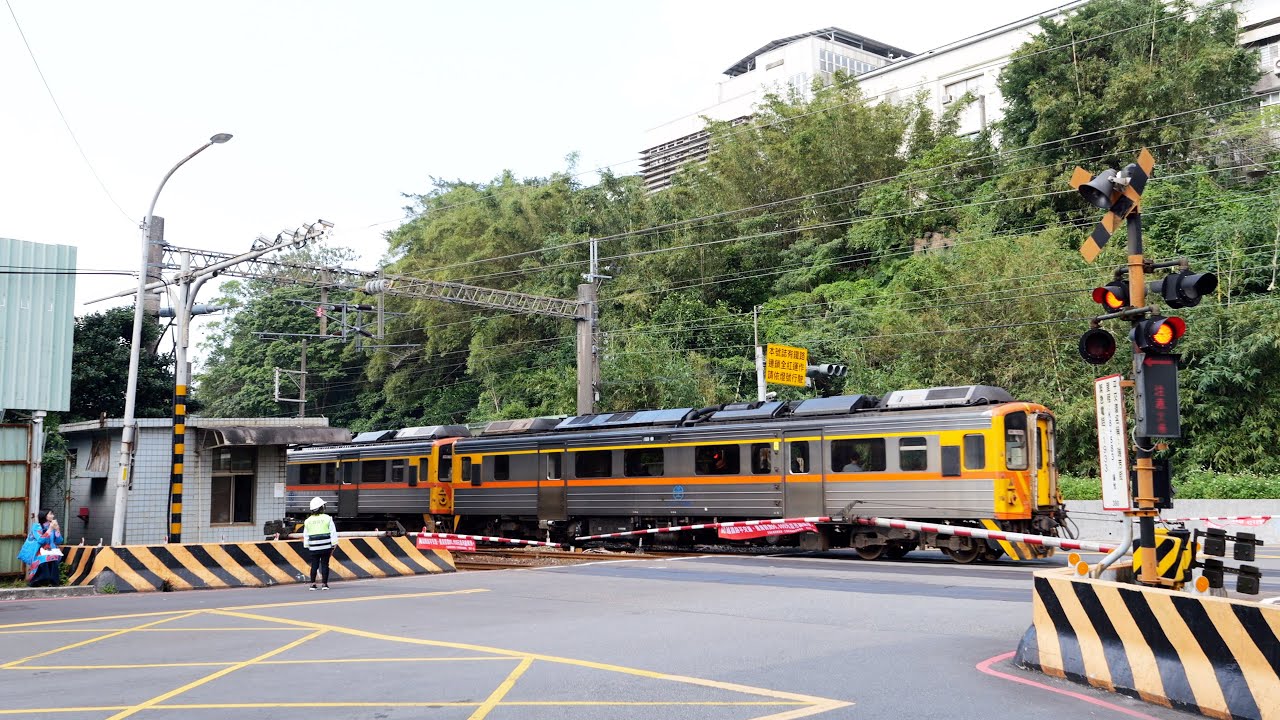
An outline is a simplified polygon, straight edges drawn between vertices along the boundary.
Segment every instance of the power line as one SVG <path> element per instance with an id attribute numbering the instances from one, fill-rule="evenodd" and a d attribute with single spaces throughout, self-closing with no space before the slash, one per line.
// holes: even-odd
<path id="1" fill-rule="evenodd" d="M 28 53 L 50 98 L 75 146 L 86 165 L 97 182 L 110 201 L 124 217 L 133 224 L 137 224 L 115 199 L 101 178 L 86 154 L 61 108 L 40 66 L 23 30 L 10 1 L 5 0 L 7 6 Z"/>

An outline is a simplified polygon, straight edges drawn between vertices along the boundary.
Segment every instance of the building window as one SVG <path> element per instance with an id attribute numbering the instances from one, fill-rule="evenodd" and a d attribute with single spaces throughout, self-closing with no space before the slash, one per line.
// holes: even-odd
<path id="1" fill-rule="evenodd" d="M 211 479 L 210 524 L 248 524 L 253 522 L 253 510 L 255 494 L 255 470 L 256 448 L 221 448 L 214 451 L 213 460 L 213 474 Z"/>
<path id="2" fill-rule="evenodd" d="M 981 76 L 975 76 L 961 81 L 945 84 L 943 93 L 944 95 L 943 104 L 948 104 L 957 101 L 967 93 L 972 93 L 975 97 L 981 94 Z"/>
<path id="3" fill-rule="evenodd" d="M 876 69 L 872 64 L 832 51 L 824 49 L 819 51 L 819 68 L 822 72 L 833 73 L 837 71 L 843 71 L 851 75 L 857 75 Z"/>
<path id="4" fill-rule="evenodd" d="M 1260 56 L 1259 67 L 1263 72 L 1271 72 L 1276 70 L 1276 63 L 1280 58 L 1280 42 L 1272 42 L 1258 47 Z"/>

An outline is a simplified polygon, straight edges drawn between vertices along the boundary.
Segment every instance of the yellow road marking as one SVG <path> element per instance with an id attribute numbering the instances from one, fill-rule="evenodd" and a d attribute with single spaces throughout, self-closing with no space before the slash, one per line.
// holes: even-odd
<path id="1" fill-rule="evenodd" d="M 208 627 L 150 628 L 136 629 L 132 632 L 148 633 L 159 632 L 214 632 L 225 631 L 248 632 L 273 631 L 287 631 L 296 632 L 296 628 L 270 627 Z M 64 629 L 12 630 L 0 630 L 0 635 L 41 634 L 70 633 L 103 633 L 116 631 L 122 628 L 68 628 Z"/>
<path id="2" fill-rule="evenodd" d="M 166 704 L 153 706 L 152 709 L 182 709 L 186 710 L 209 709 L 311 708 L 382 707 L 476 707 L 482 703 L 470 702 L 363 702 L 324 702 L 209 704 Z M 568 701 L 513 701 L 499 703 L 498 707 L 528 706 L 532 707 L 563 706 L 601 707 L 618 706 L 622 707 L 673 706 L 787 706 L 802 704 L 797 702 L 778 701 Z"/>
<path id="3" fill-rule="evenodd" d="M 304 637 L 253 658 L 215 672 L 197 680 L 133 706 L 108 718 L 108 720 L 121 720 L 183 693 L 229 674 L 235 671 L 252 665 L 299 646 L 310 640 L 324 634 L 327 630 L 319 629 Z"/>
<path id="4" fill-rule="evenodd" d="M 20 709 L 0 709 L 0 715 L 32 715 L 36 713 L 78 713 L 95 712 L 116 711 L 124 708 L 124 706 L 87 706 L 85 707 L 51 708 L 47 707 Z"/>
<path id="5" fill-rule="evenodd" d="M 68 650 L 87 645 L 129 633 L 137 629 L 141 629 L 149 626 L 193 616 L 203 612 L 198 610 L 175 616 L 165 618 L 134 628 L 126 628 L 111 632 L 107 634 L 74 643 L 16 660 L 0 665 L 0 669 L 7 669 L 37 658 L 44 657 Z"/>
<path id="6" fill-rule="evenodd" d="M 40 626 L 87 622 L 98 622 L 107 620 L 130 619 L 148 617 L 154 617 L 160 615 L 178 615 L 189 612 L 184 610 L 168 611 L 124 614 L 83 618 L 15 623 L 0 625 L 0 629 L 7 628 Z"/>
<path id="7" fill-rule="evenodd" d="M 286 665 L 366 663 L 444 662 L 500 661 L 510 661 L 511 657 L 501 656 L 480 656 L 476 657 L 447 657 L 343 658 L 292 660 L 269 660 L 256 663 L 260 665 Z M 205 662 L 120 664 L 110 665 L 58 665 L 42 666 L 26 665 L 6 669 L 10 671 L 26 671 L 35 670 L 48 671 L 71 670 L 102 670 L 193 667 L 223 667 L 238 664 L 238 661 L 211 661 Z M 282 628 L 297 633 L 299 628 Z"/>
<path id="8" fill-rule="evenodd" d="M 475 593 L 487 592 L 490 590 L 483 588 L 474 588 L 464 590 L 395 594 L 350 598 L 343 598 L 320 600 L 297 601 L 225 607 L 216 609 L 228 611 L 291 607 L 302 606 L 370 601 L 394 599 L 403 599 L 470 594 Z M 260 618 L 272 622 L 283 622 L 276 618 L 264 616 Z"/>
<path id="9" fill-rule="evenodd" d="M 534 660 L 530 657 L 525 657 L 519 664 L 470 716 L 467 720 L 483 720 L 501 701 L 510 691 L 516 682 L 531 665 Z"/>
<path id="10" fill-rule="evenodd" d="M 521 652 L 474 644 L 429 640 L 384 634 L 306 621 L 236 612 L 229 609 L 217 609 L 208 612 L 261 622 L 275 622 L 315 629 L 323 629 L 338 633 L 371 639 L 434 647 L 443 647 L 508 656 L 514 658 L 527 658 L 648 678 L 689 684 L 741 693 L 798 701 L 815 707 L 822 706 L 825 710 L 849 706 L 851 702 L 830 699 L 700 678 L 645 670 L 585 660 L 533 653 Z M 759 720 L 782 720 L 780 717 Z"/>

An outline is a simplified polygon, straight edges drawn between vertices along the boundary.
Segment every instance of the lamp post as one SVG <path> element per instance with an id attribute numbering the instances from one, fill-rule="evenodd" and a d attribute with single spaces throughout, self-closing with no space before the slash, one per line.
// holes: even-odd
<path id="1" fill-rule="evenodd" d="M 168 180 L 181 166 L 212 145 L 225 143 L 233 137 L 228 133 L 219 133 L 173 166 L 164 177 L 156 190 L 142 225 L 141 262 L 132 331 L 132 337 L 123 424 L 121 452 L 119 458 L 111 540 L 112 545 L 123 545 L 129 481 L 137 433 L 135 414 L 144 310 L 149 255 L 150 233 L 154 210 L 161 191 Z"/>

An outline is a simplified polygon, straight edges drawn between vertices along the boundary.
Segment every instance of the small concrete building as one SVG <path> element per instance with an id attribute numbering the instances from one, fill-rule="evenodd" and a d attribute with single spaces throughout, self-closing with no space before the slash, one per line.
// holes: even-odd
<path id="1" fill-rule="evenodd" d="M 285 469 L 287 445 L 344 442 L 351 440 L 350 431 L 329 427 L 326 418 L 209 418 L 187 417 L 187 441 L 184 453 L 183 543 L 262 540 L 264 523 L 285 516 Z M 60 431 L 67 441 L 66 477 L 70 488 L 61 510 L 63 532 L 69 544 L 111 542 L 116 487 L 116 469 L 121 446 L 122 419 L 63 424 Z M 173 422 L 169 419 L 139 419 L 137 450 L 128 496 L 124 536 L 126 544 L 159 544 L 167 541 Z"/>

